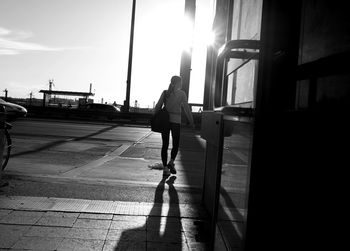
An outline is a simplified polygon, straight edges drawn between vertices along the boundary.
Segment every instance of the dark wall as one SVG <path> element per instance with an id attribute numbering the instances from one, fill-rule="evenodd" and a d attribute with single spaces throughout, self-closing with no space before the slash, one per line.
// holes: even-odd
<path id="1" fill-rule="evenodd" d="M 328 250 L 338 250 L 341 245 L 347 244 L 347 240 L 342 230 L 346 225 L 348 205 L 346 207 L 349 188 L 347 170 L 350 165 L 348 147 L 350 139 L 349 109 L 349 74 L 347 68 L 350 32 L 349 21 L 345 20 L 348 11 L 343 4 L 337 1 L 282 1 L 264 0 L 261 40 L 262 45 L 257 95 L 257 105 L 255 118 L 251 170 L 249 204 L 248 208 L 246 250 L 258 250 L 256 244 L 260 247 L 266 246 L 270 250 L 317 250 L 321 248 Z M 303 109 L 294 106 L 295 99 L 302 93 L 306 101 Z M 294 89 L 298 79 L 303 79 L 298 88 Z"/>
<path id="2" fill-rule="evenodd" d="M 323 57 L 338 53 L 344 52 L 350 50 L 350 22 L 348 5 L 346 1 L 335 1 L 313 0 L 303 2 L 303 14 L 301 53 L 300 62 L 305 63 L 316 60 Z"/>
<path id="3" fill-rule="evenodd" d="M 296 105 L 303 108 L 309 108 L 314 104 L 317 109 L 326 109 L 330 110 L 337 109 L 343 109 L 350 106 L 349 95 L 350 97 L 350 71 L 343 66 L 348 64 L 348 58 L 350 50 L 350 26 L 349 11 L 345 1 L 333 1 L 313 0 L 311 1 L 304 1 L 303 5 L 299 64 L 303 64 L 321 61 L 322 65 L 316 64 L 313 70 L 315 73 L 312 79 L 308 79 L 299 85 L 299 99 Z M 316 99 L 309 102 L 309 98 Z M 313 92 L 309 97 L 309 92 Z"/>

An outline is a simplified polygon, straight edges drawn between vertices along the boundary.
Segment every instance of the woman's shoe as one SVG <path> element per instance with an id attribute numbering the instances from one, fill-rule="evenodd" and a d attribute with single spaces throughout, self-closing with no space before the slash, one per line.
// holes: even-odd
<path id="1" fill-rule="evenodd" d="M 176 174 L 177 172 L 174 166 L 175 166 L 175 164 L 171 162 L 169 162 L 167 166 L 169 169 L 171 174 Z"/>

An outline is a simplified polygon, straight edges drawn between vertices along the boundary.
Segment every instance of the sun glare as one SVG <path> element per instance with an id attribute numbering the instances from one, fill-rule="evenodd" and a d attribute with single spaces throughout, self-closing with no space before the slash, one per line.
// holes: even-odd
<path id="1" fill-rule="evenodd" d="M 208 16 L 208 11 L 198 4 L 195 19 L 195 23 L 188 17 L 184 15 L 184 7 L 182 1 L 177 1 L 165 2 L 147 10 L 148 6 L 139 6 L 140 13 L 136 20 L 132 85 L 131 100 L 142 98 L 143 102 L 139 105 L 144 106 L 146 104 L 151 106 L 153 102 L 158 100 L 158 95 L 168 84 L 170 76 L 178 74 L 180 70 L 181 56 L 184 51 L 192 54 L 191 77 L 191 85 L 189 98 L 191 102 L 196 102 L 200 103 L 202 99 L 202 94 L 207 46 L 212 44 L 215 40 L 215 35 L 211 30 L 211 20 Z M 152 84 L 152 88 L 157 95 L 144 95 L 149 89 L 149 84 Z"/>
<path id="2" fill-rule="evenodd" d="M 193 46 L 194 32 L 194 23 L 189 17 L 185 16 L 182 20 L 181 28 L 179 32 L 180 32 L 180 36 L 179 37 L 181 41 L 181 45 L 182 49 L 187 51 L 190 52 Z"/>

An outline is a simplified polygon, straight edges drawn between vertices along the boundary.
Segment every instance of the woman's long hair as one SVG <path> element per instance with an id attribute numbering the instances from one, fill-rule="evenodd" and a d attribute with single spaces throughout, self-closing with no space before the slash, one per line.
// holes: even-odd
<path id="1" fill-rule="evenodd" d="M 167 93 L 167 97 L 171 96 L 170 95 L 174 93 L 175 89 L 177 83 L 182 81 L 182 78 L 179 76 L 173 76 L 171 79 L 171 81 L 168 88 Z"/>

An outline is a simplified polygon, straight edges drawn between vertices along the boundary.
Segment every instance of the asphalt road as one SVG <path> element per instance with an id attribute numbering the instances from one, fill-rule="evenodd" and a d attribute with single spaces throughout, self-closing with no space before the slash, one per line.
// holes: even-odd
<path id="1" fill-rule="evenodd" d="M 158 142 L 157 138 L 152 137 L 149 128 L 137 126 L 125 126 L 109 123 L 100 123 L 64 121 L 22 119 L 14 122 L 11 132 L 13 143 L 12 155 L 5 172 L 5 178 L 9 180 L 10 186 L 0 190 L 0 194 L 13 195 L 75 198 L 107 200 L 150 202 L 154 201 L 154 190 L 161 178 L 161 170 L 152 170 L 142 175 L 142 169 L 136 169 L 129 172 L 119 172 L 117 181 L 107 175 L 117 173 L 116 170 L 102 169 L 103 165 L 128 149 L 131 157 L 138 154 L 142 148 L 138 147 L 146 137 L 150 137 L 148 150 L 145 157 L 153 163 L 160 162 Z M 191 187 L 181 186 L 177 188 L 180 203 L 199 203 L 201 199 L 201 192 L 200 185 Z M 179 175 L 178 180 L 182 180 L 182 185 L 187 180 Z M 135 165 L 140 162 L 140 158 L 135 158 Z M 93 177 L 101 177 L 101 172 L 105 175 L 104 179 Z M 124 169 L 128 168 L 132 162 L 128 162 Z M 126 155 L 123 161 L 131 159 Z M 138 171 L 140 175 L 135 175 Z M 193 173 L 198 176 L 198 172 Z"/>

